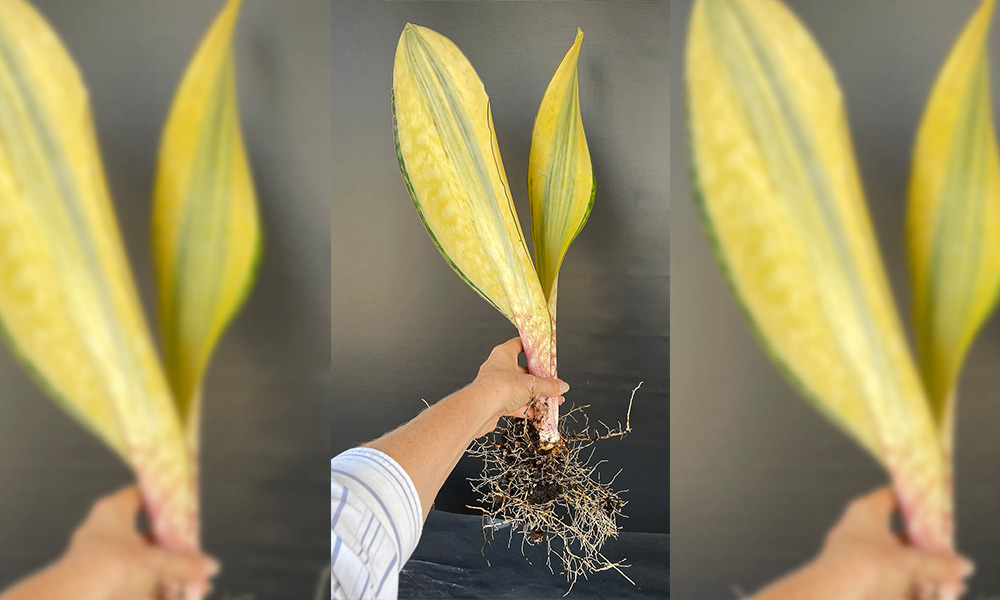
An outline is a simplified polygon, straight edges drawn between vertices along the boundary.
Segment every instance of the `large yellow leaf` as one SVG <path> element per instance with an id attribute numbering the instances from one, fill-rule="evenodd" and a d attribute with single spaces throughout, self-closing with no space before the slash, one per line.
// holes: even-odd
<path id="1" fill-rule="evenodd" d="M 529 160 L 528 187 L 531 210 L 532 239 L 534 247 L 536 268 L 542 287 L 547 297 L 550 315 L 555 319 L 558 273 L 569 246 L 583 228 L 591 211 L 596 190 L 594 174 L 580 111 L 577 66 L 583 34 L 579 29 L 575 41 L 562 60 L 547 88 L 534 123 Z"/>
<path id="2" fill-rule="evenodd" d="M 431 29 L 407 24 L 402 32 L 396 52 L 393 74 L 393 119 L 397 156 L 410 196 L 430 236 L 447 262 L 470 286 L 515 324 L 522 340 L 529 370 L 536 376 L 554 377 L 556 368 L 550 314 L 513 205 L 494 130 L 489 100 L 483 85 L 469 61 L 453 42 Z M 538 398 L 534 404 L 533 418 L 540 434 L 540 448 L 549 448 L 558 442 L 558 402 Z"/>
<path id="3" fill-rule="evenodd" d="M 687 51 L 687 86 L 695 178 L 705 225 L 733 288 L 767 349 L 801 390 L 823 412 L 873 453 L 890 471 L 909 519 L 909 531 L 916 544 L 930 548 L 951 546 L 949 470 L 938 442 L 933 419 L 895 310 L 865 206 L 838 84 L 822 53 L 800 22 L 777 0 L 697 0 L 692 16 Z"/>
<path id="4" fill-rule="evenodd" d="M 545 299 L 529 255 L 511 197 L 494 132 L 488 95 L 473 67 L 455 44 L 435 31 L 407 23 L 397 46 L 393 76 L 393 117 L 398 160 L 412 200 L 429 233 L 445 259 L 464 280 L 517 326 L 521 333 L 529 363 L 537 375 L 548 375 L 550 325 Z"/>
<path id="5" fill-rule="evenodd" d="M 907 232 L 913 295 L 913 315 L 921 371 L 946 449 L 952 448 L 955 386 L 970 343 L 995 306 L 1000 288 L 1000 160 L 992 115 L 987 38 L 996 0 L 985 0 L 972 17 L 951 52 L 933 88 L 917 136 L 910 187 Z"/>
<path id="6" fill-rule="evenodd" d="M 239 122 L 232 38 L 242 0 L 229 0 L 205 37 L 189 65 L 178 90 L 163 133 L 154 195 L 153 244 L 159 296 L 159 318 L 168 375 L 193 449 L 197 447 L 201 384 L 214 347 L 224 330 L 239 309 L 252 286 L 260 249 L 260 229 L 254 189 Z"/>
<path id="7" fill-rule="evenodd" d="M 0 1 L 0 317 L 12 348 L 61 405 L 104 440 L 134 468 L 142 484 L 159 540 L 170 547 L 197 546 L 197 513 L 190 459 L 176 412 L 141 309 L 112 210 L 85 88 L 71 58 L 45 20 L 24 0 Z"/>

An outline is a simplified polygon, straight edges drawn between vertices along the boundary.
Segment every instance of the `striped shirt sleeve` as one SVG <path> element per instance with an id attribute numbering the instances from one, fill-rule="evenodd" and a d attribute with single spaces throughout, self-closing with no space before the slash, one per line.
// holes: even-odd
<path id="1" fill-rule="evenodd" d="M 383 452 L 369 448 L 354 448 L 331 459 L 331 534 L 332 598 L 340 600 L 396 598 L 398 593 L 398 577 L 403 565 L 416 547 L 422 528 L 422 512 L 419 498 L 411 479 L 399 464 Z"/>

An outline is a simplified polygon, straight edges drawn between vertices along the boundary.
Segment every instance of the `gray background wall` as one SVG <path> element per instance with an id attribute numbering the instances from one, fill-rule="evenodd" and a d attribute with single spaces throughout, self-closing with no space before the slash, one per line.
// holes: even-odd
<path id="1" fill-rule="evenodd" d="M 733 585 L 750 591 L 812 556 L 847 500 L 884 482 L 884 476 L 865 454 L 829 425 L 794 392 L 760 350 L 720 274 L 699 223 L 690 195 L 683 89 L 683 52 L 691 0 L 674 0 L 670 45 L 677 64 L 671 78 L 672 173 L 671 254 L 673 339 L 671 486 L 673 594 L 680 598 L 733 598 Z M 929 90 L 940 65 L 977 2 L 917 0 L 842 1 L 791 0 L 787 2 L 812 30 L 836 70 L 844 90 L 855 146 L 871 212 L 900 308 L 908 308 L 903 221 L 912 140 Z M 994 318 L 973 348 L 961 380 L 957 461 L 958 538 L 961 548 L 980 564 L 970 597 L 1000 594 L 1000 438 L 1000 410 L 995 391 L 1000 388 L 1000 319 Z M 993 85 L 1000 75 L 994 60 Z"/>
<path id="2" fill-rule="evenodd" d="M 597 195 L 590 221 L 571 248 L 560 275 L 559 336 L 560 375 L 574 386 L 566 400 L 591 405 L 590 416 L 612 423 L 624 417 L 632 387 L 644 380 L 632 413 L 633 434 L 624 440 L 601 443 L 596 455 L 607 460 L 605 477 L 623 468 L 617 484 L 629 489 L 626 530 L 658 532 L 667 531 L 668 467 L 668 317 L 667 195 L 668 191 L 667 10 L 666 2 L 573 2 L 377 3 L 337 2 L 334 7 L 334 162 L 332 336 L 334 395 L 332 434 L 334 453 L 369 440 L 413 417 L 424 407 L 421 397 L 433 402 L 471 381 L 493 346 L 515 336 L 517 331 L 452 272 L 428 238 L 406 192 L 395 157 L 389 103 L 393 58 L 400 33 L 408 20 L 448 35 L 469 57 L 489 92 L 499 144 L 523 228 L 528 231 L 526 165 L 533 119 L 549 79 L 572 42 L 578 25 L 585 33 L 579 65 L 581 105 L 597 179 Z M 457 512 L 475 500 L 465 479 L 479 468 L 464 458 L 438 498 L 438 507 Z"/>
<path id="3" fill-rule="evenodd" d="M 329 281 L 330 48 L 330 2 L 246 2 L 236 41 L 242 119 L 263 215 L 265 250 L 258 281 L 248 303 L 219 346 L 205 386 L 203 518 L 206 547 L 225 563 L 216 597 L 309 598 L 328 556 L 326 478 L 330 386 L 328 340 Z M 148 235 L 151 190 L 160 131 L 179 77 L 222 1 L 37 0 L 36 4 L 54 25 L 75 57 L 90 88 L 98 132 L 116 208 L 148 314 L 154 297 Z M 130 477 L 115 457 L 74 423 L 34 386 L 4 348 L 0 353 L 0 588 L 61 553 L 70 533 L 96 497 L 127 483 Z"/>

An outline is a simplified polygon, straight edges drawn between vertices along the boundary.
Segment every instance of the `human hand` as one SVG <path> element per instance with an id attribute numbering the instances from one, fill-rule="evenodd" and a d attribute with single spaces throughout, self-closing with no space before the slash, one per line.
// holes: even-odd
<path id="1" fill-rule="evenodd" d="M 48 573 L 49 577 L 67 578 L 73 585 L 73 600 L 181 600 L 185 590 L 198 589 L 208 592 L 210 579 L 219 571 L 219 565 L 214 559 L 202 553 L 169 551 L 155 545 L 136 529 L 136 518 L 142 506 L 140 491 L 134 486 L 130 486 L 97 501 L 83 522 L 74 533 L 66 553 Z"/>
<path id="2" fill-rule="evenodd" d="M 829 533 L 821 553 L 810 568 L 815 570 L 819 580 L 836 582 L 840 585 L 837 597 L 841 600 L 933 600 L 940 597 L 940 590 L 949 588 L 964 591 L 963 580 L 973 572 L 974 568 L 971 562 L 954 553 L 933 553 L 920 551 L 906 544 L 890 527 L 890 519 L 898 507 L 895 494 L 891 487 L 886 486 L 853 501 L 839 521 Z"/>
<path id="3" fill-rule="evenodd" d="M 518 364 L 518 356 L 524 352 L 519 336 L 495 347 L 488 358 L 482 365 L 476 378 L 469 387 L 475 387 L 484 392 L 494 411 L 491 418 L 477 436 L 484 435 L 495 428 L 501 416 L 525 417 L 530 411 L 529 403 L 537 397 L 557 398 L 561 404 L 561 396 L 569 390 L 569 385 L 557 378 L 542 378 L 531 375 L 527 368 Z"/>

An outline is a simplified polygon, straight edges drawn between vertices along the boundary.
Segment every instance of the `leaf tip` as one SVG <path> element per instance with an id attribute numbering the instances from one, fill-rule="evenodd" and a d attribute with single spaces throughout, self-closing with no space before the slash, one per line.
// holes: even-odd
<path id="1" fill-rule="evenodd" d="M 228 0 L 223 8 L 223 12 L 230 13 L 234 19 L 236 15 L 238 15 L 242 8 L 243 0 Z"/>
<path id="2" fill-rule="evenodd" d="M 413 43 L 412 40 L 422 37 L 421 30 L 425 28 L 407 21 L 402 31 L 400 38 L 400 45 L 404 44 Z"/>
<path id="3" fill-rule="evenodd" d="M 425 28 L 407 21 L 404 27 L 402 32 L 403 36 L 411 35 L 416 36 L 421 36 L 421 30 Z"/>

